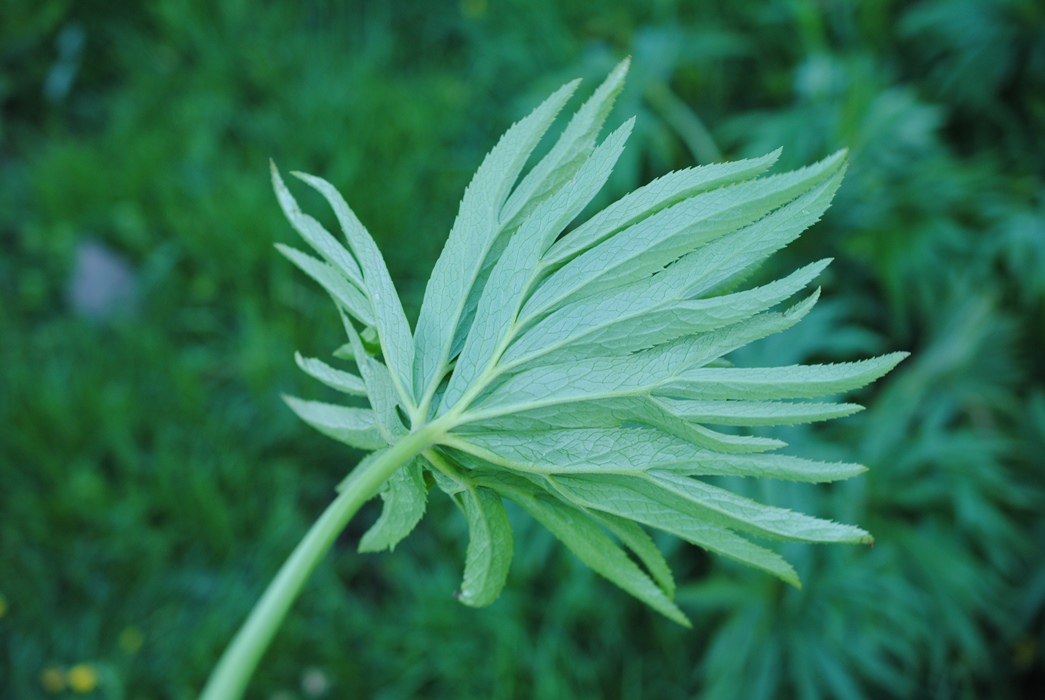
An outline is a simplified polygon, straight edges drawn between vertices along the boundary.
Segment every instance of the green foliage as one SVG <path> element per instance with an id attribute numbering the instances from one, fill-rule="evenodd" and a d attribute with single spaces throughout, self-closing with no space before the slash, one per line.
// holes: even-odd
<path id="1" fill-rule="evenodd" d="M 848 147 L 847 175 L 823 221 L 753 271 L 743 289 L 789 278 L 799 291 L 818 273 L 809 261 L 835 259 L 817 278 L 825 297 L 793 328 L 730 353 L 738 368 L 801 364 L 834 365 L 904 347 L 915 357 L 853 399 L 870 409 L 841 422 L 759 428 L 760 440 L 790 442 L 789 450 L 748 454 L 746 470 L 776 469 L 769 459 L 867 463 L 861 478 L 816 486 L 777 479 L 700 478 L 749 499 L 867 528 L 877 537 L 874 548 L 777 545 L 806 584 L 801 591 L 656 532 L 652 538 L 679 577 L 675 601 L 695 621 L 692 631 L 667 622 L 587 568 L 517 502 L 505 502 L 516 543 L 509 584 L 489 611 L 455 606 L 469 530 L 450 498 L 432 497 L 420 526 L 389 555 L 358 556 L 351 551 L 380 512 L 379 500 L 363 510 L 303 595 L 252 687 L 259 697 L 298 695 L 305 675 L 325 674 L 331 697 L 1031 697 L 1045 677 L 1045 551 L 1041 347 L 1045 346 L 1043 189 L 1042 13 L 1035 0 L 930 0 L 912 4 L 644 2 L 398 3 L 159 2 L 140 5 L 14 1 L 0 9 L 0 395 L 0 567 L 6 612 L 0 619 L 0 695 L 39 697 L 41 671 L 87 661 L 101 671 L 100 697 L 193 697 L 248 606 L 331 495 L 330 488 L 358 458 L 337 442 L 320 440 L 279 401 L 281 391 L 326 404 L 346 403 L 345 394 L 302 376 L 288 361 L 296 347 L 321 360 L 344 338 L 323 291 L 271 252 L 293 235 L 263 183 L 269 158 L 337 182 L 377 241 L 412 322 L 464 187 L 498 134 L 569 78 L 601 79 L 624 54 L 634 62 L 609 123 L 637 114 L 631 137 L 604 189 L 578 222 L 649 181 L 697 163 L 757 157 L 782 144 L 785 171 Z M 99 324 L 74 317 L 66 297 L 77 244 L 87 237 L 103 242 L 136 270 L 137 311 Z M 338 224 L 311 189 L 301 188 L 300 203 L 330 231 Z M 642 546 L 604 522 L 598 531 L 638 553 Z M 633 560 L 660 588 L 668 586 L 648 555 Z M 63 94 L 46 90 L 51 73 L 72 78 Z M 701 306 L 688 314 L 717 319 L 724 310 Z"/>
<path id="2" fill-rule="evenodd" d="M 859 473 L 860 467 L 757 454 L 784 444 L 716 432 L 706 426 L 792 425 L 843 417 L 860 409 L 859 405 L 788 401 L 854 390 L 889 372 L 906 354 L 898 353 L 856 363 L 768 368 L 708 368 L 734 349 L 795 324 L 813 307 L 817 293 L 782 313 L 766 311 L 796 293 L 812 276 L 805 271 L 754 290 L 726 293 L 757 264 L 821 217 L 841 179 L 846 160 L 839 154 L 799 171 L 753 179 L 775 158 L 689 169 L 652 183 L 596 214 L 584 225 L 565 231 L 605 184 L 632 128 L 631 120 L 597 144 L 598 132 L 623 84 L 628 61 L 621 63 L 575 114 L 556 143 L 520 181 L 521 170 L 577 83 L 568 83 L 507 132 L 483 162 L 468 189 L 421 306 L 415 342 L 384 263 L 369 236 L 333 187 L 313 176 L 298 176 L 328 199 L 347 238 L 346 250 L 299 208 L 274 168 L 273 182 L 285 215 L 325 262 L 283 247 L 283 253 L 325 288 L 344 313 L 377 332 L 380 360 L 369 355 L 349 318 L 344 319 L 359 377 L 315 363 L 301 367 L 328 384 L 365 388 L 371 411 L 289 399 L 291 408 L 319 431 L 357 448 L 371 449 L 435 427 L 429 442 L 388 481 L 381 518 L 359 543 L 362 552 L 393 547 L 417 524 L 424 512 L 427 477 L 454 498 L 468 520 L 469 542 L 459 600 L 480 607 L 496 600 L 507 579 L 514 543 L 502 498 L 517 502 L 595 570 L 678 623 L 690 624 L 671 599 L 675 587 L 665 562 L 642 526 L 660 530 L 798 585 L 797 573 L 777 553 L 748 541 L 743 535 L 803 542 L 872 543 L 871 535 L 858 528 L 772 508 L 691 477 L 698 475 L 768 476 L 800 481 L 836 481 Z M 368 456 L 356 473 L 362 474 L 376 462 Z M 640 570 L 623 546 L 648 567 Z M 350 475 L 342 491 L 359 482 Z"/>

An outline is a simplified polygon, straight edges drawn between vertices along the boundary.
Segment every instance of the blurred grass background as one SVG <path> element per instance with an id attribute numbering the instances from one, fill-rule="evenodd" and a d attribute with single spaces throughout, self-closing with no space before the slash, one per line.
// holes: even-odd
<path id="1" fill-rule="evenodd" d="M 266 160 L 320 175 L 339 187 L 379 242 L 412 317 L 470 175 L 501 132 L 564 80 L 583 75 L 588 89 L 626 54 L 634 68 L 611 125 L 638 113 L 638 129 L 608 190 L 614 197 L 675 167 L 784 149 L 783 166 L 800 165 L 847 145 L 851 171 L 826 219 L 766 267 L 767 278 L 826 255 L 836 260 L 823 279 L 826 300 L 797 329 L 747 350 L 737 361 L 773 363 L 851 359 L 894 348 L 914 351 L 901 368 L 860 397 L 871 410 L 830 427 L 786 430 L 796 454 L 863 460 L 872 470 L 857 480 L 825 488 L 771 483 L 735 485 L 762 499 L 864 525 L 878 537 L 874 549 L 789 547 L 806 585 L 801 592 L 664 538 L 695 630 L 680 630 L 590 573 L 517 512 L 517 555 L 505 595 L 486 611 L 464 608 L 452 598 L 463 561 L 465 525 L 444 499 L 433 497 L 428 518 L 393 555 L 356 555 L 354 543 L 378 511 L 364 510 L 307 587 L 251 687 L 251 697 L 508 698 L 1031 697 L 1045 685 L 1045 74 L 1045 7 L 1038 0 L 833 2 L 515 1 L 247 3 L 239 0 L 137 3 L 9 0 L 0 14 L 0 697 L 191 698 L 260 591 L 359 456 L 296 422 L 278 395 L 328 396 L 294 369 L 292 352 L 325 356 L 342 342 L 330 301 L 271 248 L 294 238 L 269 189 Z M 324 205 L 299 188 L 303 206 L 330 224 Z"/>

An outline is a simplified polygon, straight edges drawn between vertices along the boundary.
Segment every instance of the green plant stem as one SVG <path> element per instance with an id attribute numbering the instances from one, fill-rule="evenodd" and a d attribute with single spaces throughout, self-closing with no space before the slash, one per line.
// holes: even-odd
<path id="1" fill-rule="evenodd" d="M 365 471 L 352 481 L 349 488 L 341 492 L 313 525 L 280 569 L 219 661 L 201 695 L 199 700 L 229 700 L 241 697 L 253 672 L 305 582 L 347 524 L 363 504 L 375 496 L 388 478 L 397 470 L 435 442 L 433 437 L 440 431 L 435 424 L 429 424 L 406 436 L 365 467 Z"/>
<path id="2" fill-rule="evenodd" d="M 661 81 L 653 81 L 647 87 L 645 95 L 653 107 L 660 111 L 662 117 L 678 134 L 683 140 L 698 163 L 704 164 L 721 162 L 723 157 L 710 132 L 699 115 L 674 93 L 667 84 Z"/>

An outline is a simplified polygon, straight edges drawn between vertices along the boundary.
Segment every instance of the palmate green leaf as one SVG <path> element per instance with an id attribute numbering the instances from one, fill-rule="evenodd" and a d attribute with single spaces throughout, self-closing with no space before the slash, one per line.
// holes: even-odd
<path id="1" fill-rule="evenodd" d="M 339 488 L 352 489 L 375 464 L 404 460 L 386 483 L 382 516 L 360 544 L 363 550 L 391 548 L 411 531 L 423 513 L 432 480 L 459 505 L 468 523 L 469 537 L 459 598 L 470 606 L 488 605 L 505 586 L 514 545 L 504 499 L 518 504 L 591 568 L 668 617 L 686 625 L 685 615 L 670 601 L 676 587 L 670 570 L 646 529 L 659 530 L 797 585 L 796 572 L 778 553 L 747 538 L 804 542 L 869 543 L 871 537 L 861 529 L 757 503 L 700 479 L 721 476 L 783 479 L 813 484 L 851 478 L 865 470 L 857 464 L 819 462 L 774 452 L 785 443 L 765 436 L 724 432 L 711 426 L 783 425 L 843 417 L 860 406 L 816 399 L 857 389 L 893 370 L 905 353 L 840 364 L 759 368 L 731 367 L 728 353 L 798 323 L 816 303 L 820 291 L 807 289 L 830 260 L 817 261 L 775 281 L 749 289 L 741 284 L 751 271 L 821 218 L 846 172 L 845 151 L 793 172 L 764 176 L 779 154 L 673 172 L 622 198 L 583 222 L 574 222 L 603 186 L 624 148 L 634 122 L 627 121 L 599 143 L 598 136 L 628 71 L 625 60 L 577 111 L 549 152 L 524 174 L 527 161 L 577 85 L 567 84 L 510 129 L 485 159 L 469 186 L 445 247 L 432 273 L 413 335 L 374 242 L 331 185 L 311 176 L 299 176 L 329 199 L 348 241 L 346 250 L 300 209 L 273 168 L 273 182 L 284 213 L 322 260 L 282 247 L 286 255 L 329 292 L 342 316 L 349 342 L 338 355 L 353 358 L 359 376 L 298 356 L 301 369 L 335 389 L 368 398 L 370 410 L 287 399 L 292 408 L 317 429 L 350 444 L 376 450 Z"/>

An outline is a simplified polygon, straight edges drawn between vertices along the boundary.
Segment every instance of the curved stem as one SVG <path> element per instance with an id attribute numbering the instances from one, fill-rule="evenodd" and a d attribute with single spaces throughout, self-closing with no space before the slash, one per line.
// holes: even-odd
<path id="1" fill-rule="evenodd" d="M 435 424 L 430 424 L 408 435 L 363 467 L 365 471 L 351 481 L 349 487 L 341 492 L 313 525 L 280 569 L 219 661 L 200 696 L 200 700 L 229 700 L 241 697 L 253 672 L 305 582 L 347 524 L 363 504 L 377 494 L 383 484 L 393 473 L 435 442 L 439 429 Z"/>
<path id="2" fill-rule="evenodd" d="M 667 84 L 662 81 L 653 81 L 646 87 L 645 96 L 654 107 L 660 111 L 662 117 L 680 136 L 697 162 L 702 164 L 721 162 L 723 157 L 710 132 L 698 114 L 673 92 Z"/>

